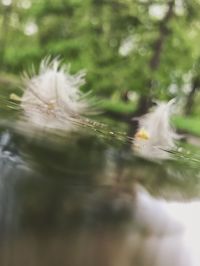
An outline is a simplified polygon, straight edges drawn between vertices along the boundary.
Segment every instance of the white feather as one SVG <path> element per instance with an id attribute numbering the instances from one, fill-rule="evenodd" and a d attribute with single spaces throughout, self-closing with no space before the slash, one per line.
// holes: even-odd
<path id="1" fill-rule="evenodd" d="M 166 103 L 160 102 L 153 110 L 153 111 L 145 115 L 139 119 L 139 126 L 138 133 L 142 129 L 148 133 L 148 139 L 136 138 L 134 140 L 134 148 L 138 154 L 144 157 L 151 158 L 155 158 L 164 159 L 169 157 L 169 153 L 166 152 L 166 150 L 170 150 L 176 147 L 175 141 L 178 137 L 172 128 L 170 124 L 170 118 L 173 101 Z"/>
<path id="2" fill-rule="evenodd" d="M 85 113 L 88 107 L 87 103 L 82 94 L 80 90 L 80 86 L 84 84 L 84 79 L 85 73 L 82 71 L 75 75 L 71 75 L 67 66 L 63 65 L 57 58 L 51 61 L 48 59 L 46 59 L 41 62 L 38 75 L 34 75 L 30 78 L 25 78 L 25 90 L 21 102 L 21 107 L 23 108 L 25 116 L 30 122 L 38 125 L 43 127 L 54 128 L 66 128 L 70 127 L 72 123 L 70 119 L 77 115 L 80 115 Z"/>

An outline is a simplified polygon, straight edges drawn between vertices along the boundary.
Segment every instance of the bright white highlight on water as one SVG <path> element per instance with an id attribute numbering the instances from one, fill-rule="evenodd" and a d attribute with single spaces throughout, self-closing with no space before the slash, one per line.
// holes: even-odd
<path id="1" fill-rule="evenodd" d="M 200 266 L 200 254 L 199 250 L 200 246 L 200 200 L 198 199 L 194 201 L 186 202 L 175 202 L 177 201 L 168 202 L 164 200 L 154 198 L 144 190 L 139 189 L 137 192 L 136 219 L 140 225 L 141 229 L 149 234 L 141 236 L 143 249 L 143 253 L 140 258 L 143 263 L 142 265 L 165 266 L 173 265 L 178 266 Z M 148 261 L 149 257 L 153 261 Z"/>

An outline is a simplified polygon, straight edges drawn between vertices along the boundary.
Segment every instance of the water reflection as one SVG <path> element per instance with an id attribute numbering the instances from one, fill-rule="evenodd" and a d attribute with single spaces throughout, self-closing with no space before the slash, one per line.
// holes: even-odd
<path id="1" fill-rule="evenodd" d="M 136 212 L 137 214 L 136 219 L 143 228 L 145 234 L 139 236 L 142 240 L 142 252 L 140 255 L 141 264 L 137 265 L 154 265 L 161 266 L 170 265 L 170 264 L 179 266 L 188 265 L 200 265 L 199 245 L 200 239 L 200 232 L 199 228 L 200 216 L 200 200 L 191 201 L 189 202 L 167 201 L 162 199 L 154 198 L 145 191 L 139 190 L 137 198 L 137 205 Z"/>
<path id="2" fill-rule="evenodd" d="M 175 160 L 159 162 L 148 161 L 134 156 L 132 151 L 124 148 L 125 139 L 122 134 L 110 135 L 111 131 L 99 124 L 93 125 L 88 121 L 83 128 L 81 120 L 76 122 L 77 130 L 72 132 L 56 134 L 49 132 L 33 132 L 28 128 L 17 125 L 1 125 L 0 154 L 0 164 L 1 168 L 0 183 L 0 265 L 24 265 L 43 266 L 47 265 L 100 266 L 136 266 L 168 266 L 172 264 L 178 266 L 193 266 L 200 265 L 200 259 L 198 253 L 198 243 L 200 239 L 198 226 L 199 222 L 199 180 L 198 155 L 192 154 L 194 160 L 188 160 L 189 154 L 173 154 Z"/>

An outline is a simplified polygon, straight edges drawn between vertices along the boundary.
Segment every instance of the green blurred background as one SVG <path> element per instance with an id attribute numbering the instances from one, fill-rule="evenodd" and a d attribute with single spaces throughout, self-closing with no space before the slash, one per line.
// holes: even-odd
<path id="1" fill-rule="evenodd" d="M 130 122 L 131 117 L 144 114 L 150 108 L 152 100 L 168 100 L 175 97 L 181 101 L 181 113 L 173 118 L 173 122 L 177 128 L 200 136 L 200 95 L 199 91 L 200 81 L 200 0 L 120 0 L 0 0 L 0 86 L 1 94 L 6 90 L 10 92 L 20 87 L 20 75 L 25 70 L 30 70 L 33 64 L 37 68 L 42 58 L 48 55 L 61 57 L 66 63 L 70 63 L 72 73 L 84 68 L 87 72 L 86 84 L 83 88 L 84 91 L 91 91 L 100 102 L 101 107 L 107 115 L 120 121 Z"/>

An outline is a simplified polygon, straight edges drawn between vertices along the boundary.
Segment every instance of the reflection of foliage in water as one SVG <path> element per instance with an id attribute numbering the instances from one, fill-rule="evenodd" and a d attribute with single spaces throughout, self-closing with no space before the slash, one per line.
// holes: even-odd
<path id="1" fill-rule="evenodd" d="M 12 180 L 16 178 L 13 188 L 15 214 L 19 225 L 17 230 L 33 230 L 49 232 L 53 230 L 67 230 L 75 226 L 95 227 L 101 226 L 126 224 L 125 221 L 129 221 L 134 213 L 132 208 L 134 200 L 134 185 L 137 181 L 154 194 L 170 199 L 199 196 L 199 151 L 193 150 L 189 155 L 189 148 L 185 147 L 179 152 L 172 153 L 172 160 L 162 161 L 148 161 L 135 156 L 126 144 L 130 141 L 123 132 L 107 125 L 86 120 L 77 121 L 77 130 L 64 135 L 45 132 L 36 133 L 29 128 L 19 128 L 19 125 L 9 127 L 4 124 L 1 128 L 1 132 L 7 131 L 11 138 L 7 149 L 10 153 L 10 157 L 14 162 L 11 170 L 6 174 L 7 186 L 11 185 Z M 17 152 L 23 166 L 18 171 L 17 162 L 14 158 Z M 4 173 L 2 173 L 1 182 L 5 179 Z M 9 160 L 4 167 L 9 167 Z M 10 224 L 14 226 L 16 219 Z M 5 198 L 1 201 L 6 203 Z M 4 212 L 8 211 L 5 206 Z"/>
<path id="2" fill-rule="evenodd" d="M 59 133 L 37 132 L 30 128 L 23 127 L 19 128 L 19 124 L 1 125 L 1 137 L 5 131 L 9 138 L 8 145 L 4 145 L 4 151 L 9 155 L 4 163 L 4 169 L 1 173 L 0 184 L 7 188 L 1 195 L 1 215 L 7 219 L 0 219 L 6 241 L 10 236 L 10 242 L 16 251 L 17 247 L 26 248 L 29 253 L 37 247 L 41 248 L 42 252 L 51 250 L 51 245 L 59 247 L 59 253 L 61 257 L 65 254 L 65 260 L 70 261 L 77 257 L 80 266 L 85 265 L 81 258 L 81 250 L 88 245 L 94 246 L 97 251 L 99 242 L 102 241 L 102 247 L 106 247 L 106 243 L 110 242 L 116 256 L 117 252 L 117 246 L 121 246 L 123 242 L 121 238 L 125 239 L 126 234 L 137 233 L 140 229 L 134 219 L 135 215 L 135 196 L 137 192 L 134 184 L 139 182 L 155 195 L 171 199 L 199 196 L 198 186 L 199 182 L 198 166 L 199 154 L 197 150 L 191 150 L 191 147 L 186 147 L 181 151 L 172 153 L 172 160 L 164 161 L 148 161 L 135 156 L 126 144 L 130 141 L 123 132 L 113 126 L 105 125 L 87 120 L 77 121 L 77 131 L 63 134 Z M 87 260 L 92 249 L 88 249 L 85 258 Z M 63 246 L 68 247 L 68 253 L 62 251 Z M 10 252 L 10 245 L 6 246 Z M 53 254 L 48 254 L 48 256 L 52 258 Z M 74 243 L 72 248 L 70 240 Z M 99 261 L 100 266 L 105 265 Z M 17 258 L 17 252 L 13 258 Z M 41 245 L 45 243 L 45 248 Z M 36 259 L 37 255 L 32 256 Z"/>

